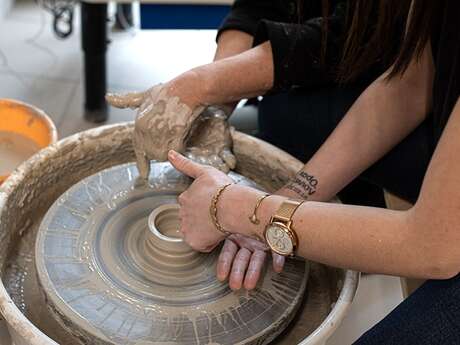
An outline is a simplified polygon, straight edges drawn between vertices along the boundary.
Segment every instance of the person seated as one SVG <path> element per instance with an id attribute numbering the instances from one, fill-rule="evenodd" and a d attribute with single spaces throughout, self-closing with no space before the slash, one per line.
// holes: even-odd
<path id="1" fill-rule="evenodd" d="M 304 162 L 308 161 L 330 134 L 359 95 L 377 76 L 390 66 L 400 43 L 409 6 L 405 1 L 400 9 L 400 14 L 392 16 L 390 25 L 386 26 L 385 40 L 374 44 L 386 43 L 386 50 L 380 51 L 380 55 L 364 54 L 360 56 L 360 68 L 345 79 L 339 80 L 336 73 L 345 48 L 356 51 L 356 43 L 346 41 L 347 28 L 357 24 L 351 20 L 354 8 L 348 1 L 291 1 L 237 0 L 217 34 L 217 46 L 214 61 L 181 74 L 175 78 L 144 93 L 119 96 L 108 100 L 115 106 L 139 108 L 144 120 L 136 120 L 137 124 L 159 116 L 154 110 L 160 99 L 179 97 L 181 102 L 189 109 L 181 122 L 186 129 L 207 106 L 218 105 L 229 116 L 240 99 L 264 95 L 259 107 L 259 137 L 285 150 Z M 222 280 L 229 279 L 230 287 L 251 289 L 255 287 L 267 254 L 265 244 L 235 234 L 226 240 L 219 260 L 218 277 Z M 365 178 L 359 177 L 342 189 L 340 195 L 342 202 L 376 206 L 384 206 L 382 189 Z M 144 131 L 139 124 L 135 129 L 142 142 L 137 141 L 138 162 L 144 161 L 142 171 L 147 171 L 150 159 L 165 159 L 164 153 L 158 154 L 167 138 Z M 358 39 L 362 42 L 372 37 L 372 26 L 376 23 L 380 9 L 378 2 L 368 2 L 363 5 L 363 15 L 371 24 Z M 216 160 L 222 166 L 234 167 L 234 159 L 229 158 L 228 151 L 223 144 L 216 145 L 216 140 L 211 140 L 213 148 L 201 143 L 207 151 L 216 151 Z M 280 195 L 313 200 L 317 195 L 309 195 L 289 184 L 276 193 Z M 283 269 L 284 257 L 273 253 L 273 267 L 278 273 Z M 228 131 L 222 130 L 222 143 L 227 142 Z M 176 116 L 171 112 L 164 117 Z M 154 137 L 156 141 L 145 142 Z"/>
<path id="2" fill-rule="evenodd" d="M 460 158 L 460 31 L 457 24 L 460 2 L 451 0 L 432 1 L 412 0 L 404 39 L 391 67 L 365 89 L 324 143 L 286 188 L 303 191 L 309 197 L 306 201 L 273 194 L 265 198 L 258 208 L 257 216 L 260 222 L 256 225 L 249 220 L 255 207 L 264 194 L 259 190 L 235 184 L 228 176 L 217 169 L 194 162 L 173 151 L 169 151 L 169 160 L 178 170 L 195 179 L 191 186 L 178 197 L 181 208 L 181 230 L 187 243 L 197 250 L 209 251 L 225 239 L 228 233 L 263 239 L 272 250 L 285 256 L 296 255 L 328 265 L 361 271 L 425 279 L 429 279 L 379 323 L 357 340 L 355 344 L 450 345 L 458 344 L 460 337 L 460 216 Z M 414 203 L 413 207 L 405 211 L 396 211 L 383 208 L 327 203 L 341 188 L 364 173 L 371 181 Z M 385 10 L 369 44 L 360 43 L 358 51 L 347 51 L 341 65 L 341 77 L 346 79 L 362 67 L 357 63 L 363 54 L 381 56 L 387 32 L 385 28 L 393 15 L 400 12 L 405 1 L 392 2 L 381 0 L 380 4 Z M 358 40 L 363 28 L 351 25 L 349 33 L 349 43 Z M 364 18 L 363 13 L 365 1 L 358 1 L 353 18 Z M 213 213 L 211 205 L 217 208 L 218 219 Z M 216 102 L 228 99 L 215 97 Z"/>

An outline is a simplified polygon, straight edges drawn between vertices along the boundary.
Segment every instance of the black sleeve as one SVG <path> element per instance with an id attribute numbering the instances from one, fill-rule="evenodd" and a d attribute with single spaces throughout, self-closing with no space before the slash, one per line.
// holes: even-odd
<path id="1" fill-rule="evenodd" d="M 223 31 L 231 29 L 245 32 L 253 36 L 254 35 L 260 20 L 265 19 L 273 21 L 280 21 L 284 22 L 289 21 L 296 15 L 296 6 L 295 1 L 277 0 L 236 0 L 233 5 L 231 11 L 224 20 L 218 32 L 216 42 Z"/>
<path id="2" fill-rule="evenodd" d="M 283 23 L 264 19 L 259 22 L 254 39 L 254 47 L 266 41 L 270 41 L 274 60 L 274 86 L 271 92 L 276 92 L 288 89 L 293 86 L 315 86 L 335 81 L 335 72 L 341 57 L 343 45 L 346 17 L 346 7 L 344 3 L 340 3 L 335 7 L 334 11 L 328 18 L 326 54 L 324 63 L 321 63 L 322 31 L 322 24 L 323 18 L 313 18 L 301 24 Z"/>

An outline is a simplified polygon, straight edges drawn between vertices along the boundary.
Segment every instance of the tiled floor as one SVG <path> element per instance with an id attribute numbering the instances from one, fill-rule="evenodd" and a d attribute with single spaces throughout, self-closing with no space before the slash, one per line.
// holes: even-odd
<path id="1" fill-rule="evenodd" d="M 80 47 L 79 22 L 78 10 L 75 20 L 74 34 L 66 40 L 58 40 L 51 31 L 51 16 L 46 12 L 38 8 L 32 1 L 18 1 L 11 14 L 0 22 L 0 97 L 20 99 L 40 107 L 51 116 L 57 125 L 61 137 L 93 126 L 83 120 L 82 54 Z M 129 32 L 111 32 L 107 59 L 108 63 L 108 89 L 112 91 L 124 91 L 144 89 L 172 78 L 181 72 L 212 60 L 215 47 L 215 30 L 202 30 L 186 31 L 182 30 L 152 31 L 133 30 Z M 128 110 L 110 109 L 109 123 L 132 120 L 135 113 Z"/>
<path id="2" fill-rule="evenodd" d="M 78 13 L 74 34 L 67 40 L 59 40 L 51 33 L 51 18 L 47 13 L 38 9 L 32 1 L 23 0 L 17 3 L 11 14 L 0 23 L 0 98 L 15 98 L 35 105 L 45 110 L 57 124 L 60 138 L 95 126 L 83 120 L 83 104 L 82 69 L 78 17 Z M 109 90 L 116 91 L 139 90 L 167 80 L 191 67 L 211 61 L 215 47 L 213 31 L 133 31 L 126 33 L 110 33 L 111 42 L 108 54 L 108 68 Z M 328 345 L 349 345 L 364 331 L 380 319 L 400 302 L 402 297 L 398 278 L 373 275 L 365 275 L 362 279 L 356 299 L 348 315 L 338 330 L 329 341 Z M 132 120 L 134 115 L 133 111 L 111 109 L 109 123 Z M 0 345 L 6 343 L 0 320 Z"/>

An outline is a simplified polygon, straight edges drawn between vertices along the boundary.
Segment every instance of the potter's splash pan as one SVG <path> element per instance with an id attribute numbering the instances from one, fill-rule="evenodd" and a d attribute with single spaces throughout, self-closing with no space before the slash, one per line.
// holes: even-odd
<path id="1" fill-rule="evenodd" d="M 131 143 L 133 123 L 101 127 L 80 133 L 65 139 L 39 153 L 23 164 L 0 188 L 0 270 L 2 281 L 0 285 L 0 310 L 6 320 L 15 344 L 81 344 L 87 340 L 85 334 L 70 334 L 54 316 L 39 287 L 35 265 L 34 249 L 37 233 L 44 216 L 60 195 L 83 179 L 109 167 L 134 161 L 134 155 Z M 327 339 L 343 318 L 356 290 L 358 275 L 354 272 L 338 270 L 311 263 L 305 296 L 297 314 L 287 329 L 272 342 L 278 344 L 321 344 Z M 255 182 L 268 191 L 273 191 L 280 187 L 301 167 L 301 163 L 285 153 L 268 144 L 240 133 L 234 133 L 234 151 L 238 161 L 237 173 Z M 154 340 L 141 344 L 162 344 Z"/>

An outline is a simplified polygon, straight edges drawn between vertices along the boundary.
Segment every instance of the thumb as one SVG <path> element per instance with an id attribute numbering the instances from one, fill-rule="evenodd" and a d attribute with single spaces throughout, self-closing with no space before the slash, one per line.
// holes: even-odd
<path id="1" fill-rule="evenodd" d="M 122 94 L 111 93 L 107 93 L 105 98 L 108 103 L 113 106 L 117 108 L 139 108 L 142 103 L 144 99 L 145 92 L 132 92 L 128 93 Z"/>
<path id="2" fill-rule="evenodd" d="M 187 158 L 173 150 L 168 151 L 168 158 L 172 165 L 179 171 L 195 179 L 201 175 L 205 172 L 206 167 L 191 160 Z"/>
<path id="3" fill-rule="evenodd" d="M 226 164 L 230 170 L 231 170 L 235 169 L 236 165 L 236 158 L 232 152 L 229 149 L 225 148 L 220 154 L 220 156 L 222 159 Z"/>

